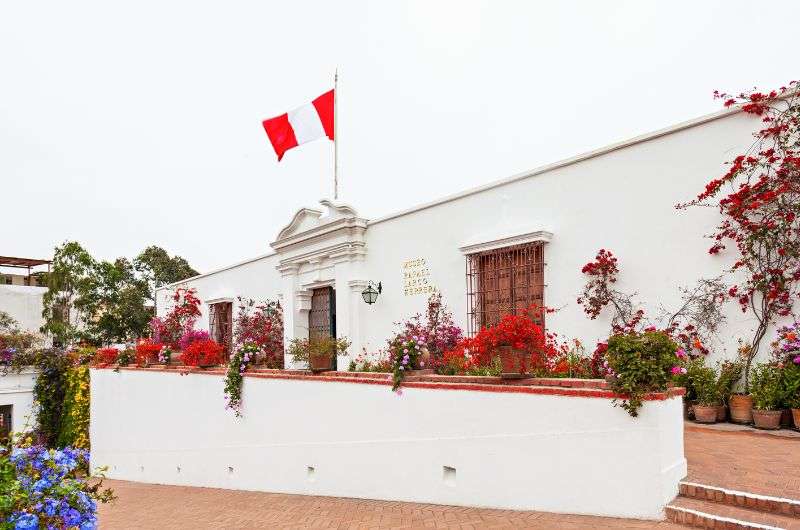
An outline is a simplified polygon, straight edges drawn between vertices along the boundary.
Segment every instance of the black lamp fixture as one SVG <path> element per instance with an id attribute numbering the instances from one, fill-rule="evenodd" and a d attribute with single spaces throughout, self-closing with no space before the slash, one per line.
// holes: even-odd
<path id="1" fill-rule="evenodd" d="M 364 300 L 367 304 L 371 305 L 375 303 L 379 295 L 382 291 L 382 283 L 378 281 L 377 288 L 371 280 L 367 286 L 361 293 Z"/>

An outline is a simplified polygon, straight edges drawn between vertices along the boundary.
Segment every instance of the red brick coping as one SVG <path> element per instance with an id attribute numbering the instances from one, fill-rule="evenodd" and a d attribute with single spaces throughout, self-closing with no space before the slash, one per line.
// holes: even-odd
<path id="1" fill-rule="evenodd" d="M 533 394 L 612 399 L 620 396 L 609 390 L 606 381 L 597 379 L 539 378 L 503 379 L 499 377 L 477 376 L 414 375 L 405 377 L 402 388 L 415 388 L 449 390 L 459 390 L 506 393 Z M 252 378 L 364 384 L 392 386 L 391 374 L 360 372 L 325 372 L 317 374 L 304 370 L 255 369 L 250 368 L 242 376 Z M 183 375 L 191 374 L 224 376 L 227 371 L 223 368 L 215 368 L 203 369 L 195 367 L 175 366 L 156 366 L 154 367 L 120 367 L 118 370 L 179 373 Z M 685 394 L 685 389 L 677 387 L 664 392 L 647 394 L 644 399 L 650 401 L 660 401 Z M 113 369 L 109 367 L 95 369 Z"/>

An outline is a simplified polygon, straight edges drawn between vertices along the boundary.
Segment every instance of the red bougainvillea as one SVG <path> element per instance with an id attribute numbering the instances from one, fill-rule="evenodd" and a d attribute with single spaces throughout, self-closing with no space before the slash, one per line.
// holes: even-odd
<path id="1" fill-rule="evenodd" d="M 800 168 L 800 98 L 797 80 L 787 86 L 770 92 L 745 92 L 735 96 L 715 92 L 715 97 L 723 99 L 726 107 L 740 105 L 742 110 L 760 119 L 764 127 L 754 133 L 755 140 L 748 150 L 735 157 L 723 175 L 709 182 L 695 200 L 678 206 L 682 208 L 695 205 L 715 206 L 722 215 L 722 220 L 710 236 L 714 241 L 708 252 L 713 255 L 721 252 L 731 245 L 736 248 L 737 258 L 731 269 L 742 280 L 729 288 L 728 295 L 737 300 L 743 312 L 752 311 L 757 321 L 745 374 L 746 384 L 749 376 L 749 367 L 769 326 L 777 317 L 790 315 L 797 296 L 800 277 Z"/>
<path id="2" fill-rule="evenodd" d="M 524 350 L 529 354 L 527 367 L 529 371 L 544 371 L 553 363 L 549 362 L 561 352 L 556 335 L 552 333 L 547 333 L 540 324 L 544 313 L 553 311 L 548 309 L 543 310 L 536 306 L 531 306 L 522 314 L 505 316 L 494 326 L 481 328 L 474 337 L 461 339 L 455 347 L 444 353 L 444 365 L 450 367 L 456 372 L 462 372 L 472 368 L 490 366 L 498 354 L 500 346 L 509 346 L 519 350 Z"/>
<path id="3" fill-rule="evenodd" d="M 159 363 L 158 355 L 164 345 L 153 341 L 149 339 L 144 339 L 137 342 L 136 347 L 136 364 L 141 365 L 151 363 Z"/>
<path id="4" fill-rule="evenodd" d="M 173 348 L 179 348 L 178 343 L 185 332 L 192 329 L 197 319 L 201 314 L 200 308 L 201 300 L 197 298 L 195 289 L 177 288 L 172 296 L 173 307 L 164 318 L 155 318 L 151 320 L 152 341 L 166 344 Z"/>
<path id="5" fill-rule="evenodd" d="M 104 367 L 115 363 L 117 359 L 120 351 L 116 348 L 110 347 L 106 347 L 104 348 L 99 348 L 95 353 L 94 359 L 94 363 L 98 366 Z"/>
<path id="6" fill-rule="evenodd" d="M 181 354 L 181 359 L 185 366 L 205 366 L 218 365 L 224 363 L 224 347 L 215 341 L 210 339 L 196 341 L 190 344 Z"/>

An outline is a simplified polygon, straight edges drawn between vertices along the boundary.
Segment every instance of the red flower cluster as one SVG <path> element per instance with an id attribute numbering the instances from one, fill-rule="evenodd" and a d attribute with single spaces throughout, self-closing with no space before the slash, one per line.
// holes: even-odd
<path id="1" fill-rule="evenodd" d="M 549 360 L 555 357 L 559 352 L 555 334 L 545 332 L 540 323 L 545 313 L 553 310 L 531 306 L 521 315 L 505 315 L 497 325 L 482 328 L 474 337 L 461 339 L 455 348 L 444 353 L 444 362 L 445 366 L 464 371 L 477 366 L 490 366 L 497 355 L 501 346 L 507 346 L 528 352 L 529 371 L 546 369 Z"/>
<path id="2" fill-rule="evenodd" d="M 211 339 L 192 342 L 182 353 L 181 359 L 185 366 L 206 366 L 222 364 L 224 361 L 224 347 Z"/>
<path id="3" fill-rule="evenodd" d="M 115 363 L 119 354 L 119 350 L 117 348 L 109 347 L 99 348 L 95 353 L 94 360 L 94 364 L 101 367 L 105 367 Z"/>
<path id="4" fill-rule="evenodd" d="M 611 284 L 616 283 L 619 271 L 616 258 L 610 250 L 600 249 L 596 255 L 595 260 L 584 265 L 581 272 L 591 277 L 585 286 L 583 296 L 577 299 L 577 303 L 583 306 L 585 313 L 592 319 L 597 318 L 604 307 L 611 302 L 614 294 Z"/>
<path id="5" fill-rule="evenodd" d="M 153 341 L 149 339 L 143 339 L 136 343 L 136 363 L 139 365 L 150 363 L 158 363 L 158 354 L 164 345 Z"/>
<path id="6" fill-rule="evenodd" d="M 201 300 L 197 298 L 195 289 L 177 288 L 172 297 L 174 305 L 167 315 L 163 319 L 155 318 L 151 321 L 152 337 L 154 342 L 160 342 L 168 345 L 177 350 L 180 339 L 186 330 L 192 329 L 196 320 L 201 314 L 200 308 Z"/>

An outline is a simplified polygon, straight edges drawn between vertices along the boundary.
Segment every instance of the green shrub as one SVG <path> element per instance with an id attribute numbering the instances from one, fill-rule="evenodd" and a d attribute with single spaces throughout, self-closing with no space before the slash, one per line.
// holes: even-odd
<path id="1" fill-rule="evenodd" d="M 678 347 L 664 332 L 650 332 L 613 335 L 609 338 L 607 356 L 609 367 L 614 371 L 614 377 L 611 383 L 611 389 L 622 397 L 614 399 L 615 404 L 626 410 L 631 416 L 636 417 L 646 394 L 650 392 L 665 392 L 672 376 L 671 369 L 677 362 L 676 351 Z"/>
<path id="2" fill-rule="evenodd" d="M 791 362 L 786 364 L 781 374 L 782 396 L 782 407 L 800 409 L 800 365 Z"/>
<path id="3" fill-rule="evenodd" d="M 715 406 L 721 404 L 721 397 L 719 392 L 719 388 L 717 384 L 717 375 L 714 369 L 710 367 L 702 366 L 695 370 L 692 376 L 692 382 L 696 392 L 696 400 L 699 405 L 704 406 Z"/>
<path id="4" fill-rule="evenodd" d="M 744 364 L 740 361 L 733 361 L 728 360 L 718 363 L 718 371 L 719 375 L 717 381 L 718 392 L 722 403 L 727 404 L 735 386 L 740 380 L 742 376 L 744 368 Z"/>
<path id="5" fill-rule="evenodd" d="M 751 373 L 750 390 L 753 399 L 754 409 L 761 410 L 777 410 L 780 408 L 783 395 L 782 378 L 781 370 L 775 365 L 771 363 L 763 363 L 757 365 Z"/>

